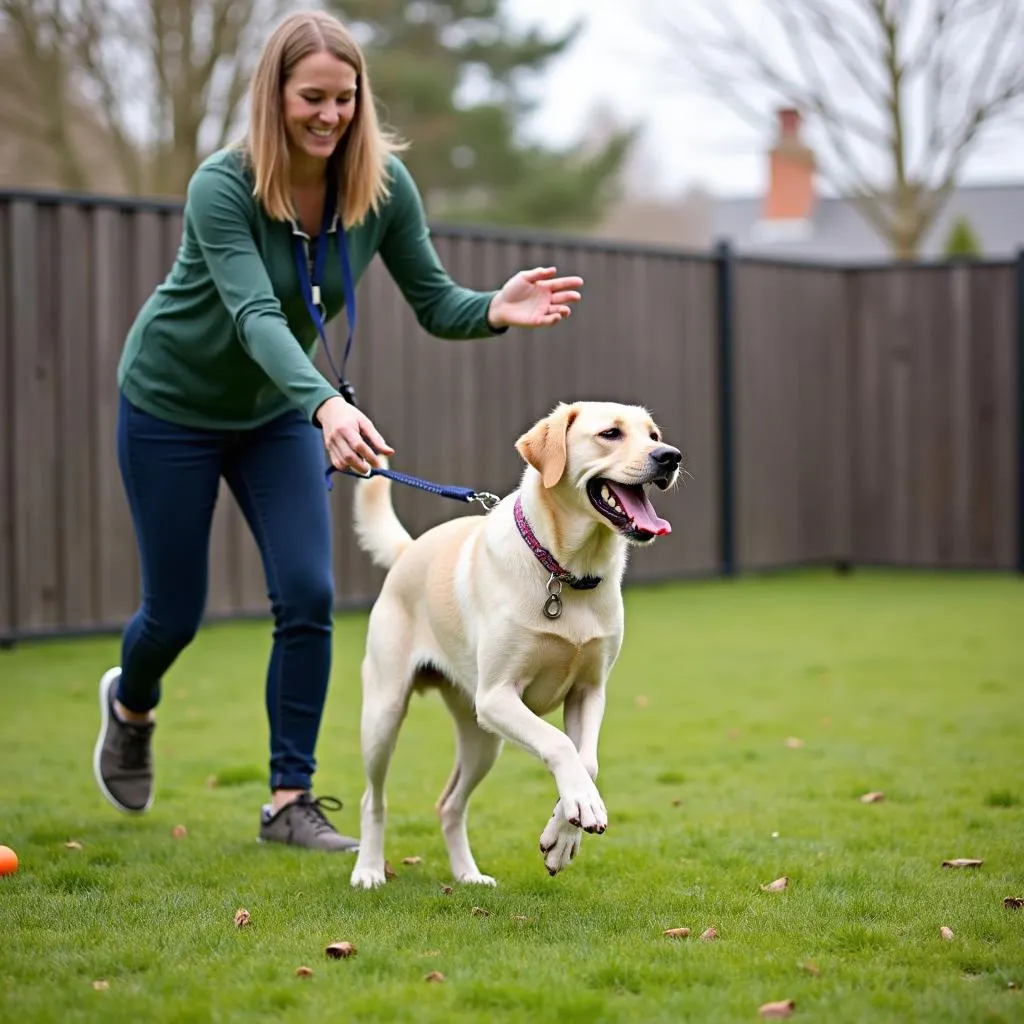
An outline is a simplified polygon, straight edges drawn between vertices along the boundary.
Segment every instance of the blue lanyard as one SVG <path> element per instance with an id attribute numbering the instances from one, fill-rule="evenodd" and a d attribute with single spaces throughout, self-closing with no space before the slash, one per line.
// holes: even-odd
<path id="1" fill-rule="evenodd" d="M 312 270 L 309 266 L 307 250 L 303 236 L 294 227 L 292 234 L 296 267 L 305 305 L 315 325 L 333 372 L 338 379 L 339 392 L 351 404 L 356 405 L 354 386 L 345 378 L 344 373 L 353 342 L 356 320 L 356 301 L 354 284 L 343 221 L 340 217 L 335 237 L 342 273 L 346 316 L 348 323 L 348 332 L 344 353 L 341 373 L 336 369 L 324 331 L 324 318 L 325 308 L 322 298 L 322 288 L 330 229 L 334 220 L 337 195 L 335 175 L 329 170 L 322 222 L 316 241 Z"/>

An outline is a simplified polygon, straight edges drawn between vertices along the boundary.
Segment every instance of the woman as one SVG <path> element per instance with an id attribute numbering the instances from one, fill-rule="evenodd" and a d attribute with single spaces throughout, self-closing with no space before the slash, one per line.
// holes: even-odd
<path id="1" fill-rule="evenodd" d="M 359 841 L 339 835 L 323 813 L 329 798 L 313 799 L 314 751 L 329 680 L 333 597 L 329 517 L 322 451 L 336 468 L 366 472 L 394 452 L 368 418 L 314 368 L 320 308 L 329 320 L 343 308 L 346 285 L 356 282 L 377 252 L 427 331 L 444 338 L 486 337 L 515 326 L 545 326 L 562 321 L 580 297 L 581 278 L 555 278 L 554 267 L 518 273 L 496 292 L 475 292 L 452 283 L 430 243 L 419 193 L 396 153 L 401 147 L 378 126 L 363 54 L 343 26 L 323 12 L 302 12 L 284 19 L 267 41 L 251 84 L 251 124 L 245 142 L 212 155 L 198 168 L 188 187 L 182 240 L 173 268 L 143 307 L 128 335 L 119 366 L 118 457 L 139 547 L 143 581 L 142 605 L 123 630 L 121 665 L 105 673 L 100 684 L 101 729 L 94 751 L 94 774 L 104 795 L 123 812 L 147 811 L 154 795 L 151 743 L 162 677 L 197 632 L 205 605 L 210 529 L 220 477 L 226 479 L 261 549 L 275 624 L 265 692 L 270 726 L 270 803 L 261 814 L 260 839 L 328 850 L 356 850 Z"/>

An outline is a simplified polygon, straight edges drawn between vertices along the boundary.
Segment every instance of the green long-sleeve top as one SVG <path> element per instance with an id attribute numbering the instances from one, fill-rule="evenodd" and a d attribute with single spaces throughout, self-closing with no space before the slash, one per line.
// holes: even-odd
<path id="1" fill-rule="evenodd" d="M 197 428 L 246 429 L 266 422 L 295 405 L 311 420 L 319 404 L 338 393 L 311 361 L 319 336 L 303 299 L 294 254 L 292 224 L 271 220 L 254 197 L 252 173 L 238 149 L 224 149 L 206 159 L 192 177 L 187 192 L 182 240 L 171 270 L 140 311 L 127 336 L 118 368 L 117 382 L 130 402 L 155 416 Z M 391 193 L 378 212 L 346 231 L 352 272 L 356 284 L 377 252 L 426 331 L 440 338 L 462 339 L 493 335 L 486 313 L 494 293 L 475 291 L 456 285 L 443 268 L 432 245 L 419 192 L 406 167 L 393 155 L 388 163 Z M 344 288 L 338 252 L 333 240 L 327 251 L 321 295 L 328 321 L 344 310 Z"/>

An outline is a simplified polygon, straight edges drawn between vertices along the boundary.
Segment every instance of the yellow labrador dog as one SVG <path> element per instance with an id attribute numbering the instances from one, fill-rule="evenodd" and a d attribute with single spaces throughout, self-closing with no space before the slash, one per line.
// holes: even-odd
<path id="1" fill-rule="evenodd" d="M 554 778 L 559 800 L 539 840 L 545 864 L 552 876 L 567 866 L 578 850 L 582 832 L 604 833 L 609 818 L 597 786 L 599 733 L 604 712 L 606 680 L 621 648 L 623 613 L 620 585 L 629 545 L 647 545 L 671 527 L 657 515 L 645 491 L 651 484 L 665 490 L 676 482 L 682 454 L 662 441 L 662 435 L 645 408 L 602 402 L 563 403 L 517 440 L 516 448 L 527 464 L 519 487 L 485 516 L 465 516 L 440 524 L 413 541 L 393 512 L 388 478 L 378 476 L 356 485 L 354 516 L 359 545 L 388 572 L 370 616 L 362 679 L 361 741 L 368 784 L 361 801 L 361 847 L 351 877 L 351 886 L 370 889 L 384 884 L 385 776 L 413 690 L 436 686 L 454 719 L 458 743 L 454 770 L 436 805 L 453 875 L 461 883 L 496 884 L 475 864 L 465 824 L 469 797 L 493 765 L 506 739 L 542 761 Z M 563 704 L 565 733 L 541 718 Z"/>

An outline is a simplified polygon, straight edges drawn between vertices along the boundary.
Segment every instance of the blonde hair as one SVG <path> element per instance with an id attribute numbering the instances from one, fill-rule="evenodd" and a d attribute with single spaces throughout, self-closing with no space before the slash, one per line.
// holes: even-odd
<path id="1" fill-rule="evenodd" d="M 297 218 L 289 187 L 289 153 L 283 115 L 282 89 L 297 64 L 310 54 L 326 52 L 352 67 L 357 75 L 355 114 L 332 158 L 338 170 L 338 205 L 345 227 L 360 223 L 371 210 L 376 213 L 389 194 L 387 163 L 391 153 L 403 150 L 406 145 L 379 124 L 363 51 L 345 27 L 331 15 L 320 11 L 303 11 L 290 14 L 279 23 L 269 37 L 260 56 L 250 86 L 250 123 L 247 138 L 242 144 L 256 176 L 253 193 L 273 220 L 287 220 Z"/>

